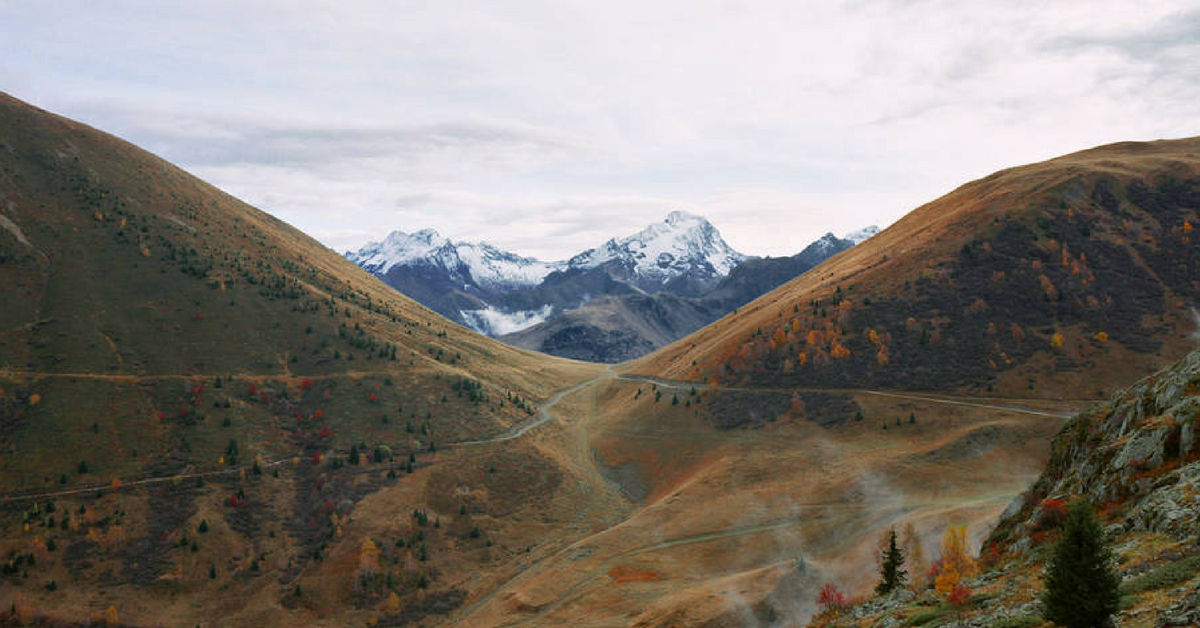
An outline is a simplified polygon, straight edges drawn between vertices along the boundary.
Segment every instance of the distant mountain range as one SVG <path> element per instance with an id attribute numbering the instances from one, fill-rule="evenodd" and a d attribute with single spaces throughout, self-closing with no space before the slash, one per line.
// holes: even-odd
<path id="1" fill-rule="evenodd" d="M 398 230 L 345 256 L 396 289 L 457 322 L 508 343 L 566 357 L 611 362 L 638 357 L 695 330 L 876 233 L 878 227 L 868 227 L 840 238 L 828 233 L 793 257 L 759 258 L 743 255 L 728 245 L 708 219 L 677 210 L 663 219 L 628 237 L 615 238 L 563 261 L 546 262 L 505 251 L 486 243 L 455 242 L 428 228 L 409 234 Z"/>

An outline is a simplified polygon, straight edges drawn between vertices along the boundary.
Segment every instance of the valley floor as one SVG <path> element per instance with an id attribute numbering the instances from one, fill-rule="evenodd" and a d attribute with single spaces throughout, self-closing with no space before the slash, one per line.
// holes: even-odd
<path id="1" fill-rule="evenodd" d="M 391 530 L 415 507 L 426 508 L 446 521 L 454 519 L 450 499 L 468 501 L 481 492 L 509 494 L 476 519 L 505 544 L 482 555 L 460 547 L 435 560 L 439 585 L 466 594 L 459 606 L 417 616 L 423 626 L 595 626 L 740 625 L 762 615 L 802 623 L 812 613 L 816 590 L 827 580 L 852 590 L 870 586 L 877 532 L 912 522 L 932 546 L 946 523 L 969 523 L 976 538 L 1040 471 L 1050 437 L 1083 401 L 969 397 L 901 391 L 803 389 L 805 393 L 834 394 L 852 399 L 866 418 L 825 425 L 786 412 L 758 426 L 718 429 L 711 420 L 713 398 L 725 392 L 779 396 L 792 390 L 709 387 L 699 383 L 651 379 L 596 366 L 585 380 L 553 393 L 529 419 L 489 438 L 445 443 L 430 461 L 399 483 L 381 486 L 356 505 L 342 542 L 329 554 L 354 556 L 357 540 Z M 340 625 L 348 616 L 282 611 L 271 598 L 245 591 L 247 610 L 267 625 Z M 199 478 L 245 474 L 248 465 L 180 474 L 119 478 L 123 491 Z M 477 477 L 484 460 L 506 460 L 522 475 L 506 487 L 485 491 Z M 88 496 L 102 485 L 3 495 L 6 504 Z M 539 494 L 522 492 L 521 482 L 535 483 L 551 476 L 562 480 Z M 295 473 L 291 456 L 263 462 L 264 469 Z M 10 378 L 86 377 L 79 374 L 5 373 Z M 547 461 L 550 468 L 526 467 L 527 460 Z M 360 609 L 349 616 L 373 616 Z"/>
<path id="2" fill-rule="evenodd" d="M 1050 435 L 1085 402 L 963 397 L 877 390 L 810 390 L 851 395 L 875 416 L 921 415 L 919 424 L 893 427 L 888 439 L 875 420 L 824 429 L 806 421 L 786 420 L 758 429 L 716 430 L 703 417 L 703 409 L 648 401 L 654 388 L 698 400 L 715 392 L 702 384 L 617 374 L 611 369 L 560 394 L 544 407 L 537 424 L 550 423 L 528 435 L 538 448 L 574 470 L 608 523 L 564 529 L 554 550 L 534 557 L 471 585 L 472 600 L 448 617 L 444 625 L 483 626 L 564 625 L 598 626 L 691 624 L 706 621 L 735 624 L 759 612 L 783 613 L 801 622 L 810 614 L 816 590 L 827 579 L 860 587 L 868 584 L 876 531 L 911 521 L 934 543 L 945 523 L 970 523 L 977 538 L 986 533 L 985 527 L 1038 474 Z"/>

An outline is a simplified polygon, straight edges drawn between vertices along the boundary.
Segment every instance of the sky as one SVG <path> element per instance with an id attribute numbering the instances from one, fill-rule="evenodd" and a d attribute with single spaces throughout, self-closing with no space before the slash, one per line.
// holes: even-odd
<path id="1" fill-rule="evenodd" d="M 668 0 L 357 2 L 125 2 L 0 0 L 0 91 L 130 140 L 307 232 L 340 252 L 388 234 L 430 227 L 457 240 L 483 240 L 524 255 L 556 260 L 635 231 L 679 208 L 708 217 L 736 250 L 753 255 L 791 255 L 825 232 L 845 233 L 868 224 L 887 225 L 921 204 L 993 171 L 1111 142 L 1200 135 L 1200 7 L 1194 2 L 1006 2 L 986 1 L 845 2 Z"/>

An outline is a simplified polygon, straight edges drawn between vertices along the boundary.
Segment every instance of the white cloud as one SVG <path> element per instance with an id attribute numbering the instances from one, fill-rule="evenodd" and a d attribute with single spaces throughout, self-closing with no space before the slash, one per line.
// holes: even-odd
<path id="1" fill-rule="evenodd" d="M 1200 15 L 1185 2 L 1096 1 L 1067 3 L 857 2 L 471 2 L 274 3 L 206 2 L 170 11 L 152 2 L 0 5 L 0 83 L 29 101 L 122 135 L 312 233 L 339 251 L 397 228 L 411 231 L 428 225 L 455 239 L 484 239 L 526 255 L 556 259 L 640 227 L 679 207 L 707 215 L 739 250 L 753 254 L 790 254 L 826 231 L 840 233 L 872 222 L 884 224 L 966 181 L 994 170 L 1112 141 L 1195 135 L 1200 127 Z"/>

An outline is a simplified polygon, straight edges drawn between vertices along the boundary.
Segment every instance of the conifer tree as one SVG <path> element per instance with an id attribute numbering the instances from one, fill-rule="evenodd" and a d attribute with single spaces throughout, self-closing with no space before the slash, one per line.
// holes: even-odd
<path id="1" fill-rule="evenodd" d="M 1104 539 L 1103 531 L 1088 502 L 1081 500 L 1071 505 L 1061 538 L 1055 547 L 1044 578 L 1045 588 L 1042 599 L 1046 608 L 1045 617 L 1056 624 L 1070 628 L 1097 628 L 1108 624 L 1110 618 L 1119 608 L 1119 581 L 1110 566 L 1112 555 Z"/>
<path id="2" fill-rule="evenodd" d="M 881 570 L 881 580 L 876 588 L 876 592 L 881 595 L 886 595 L 904 584 L 907 573 L 903 568 L 904 558 L 902 551 L 898 548 L 895 530 L 890 530 L 888 546 L 883 555 Z"/>

